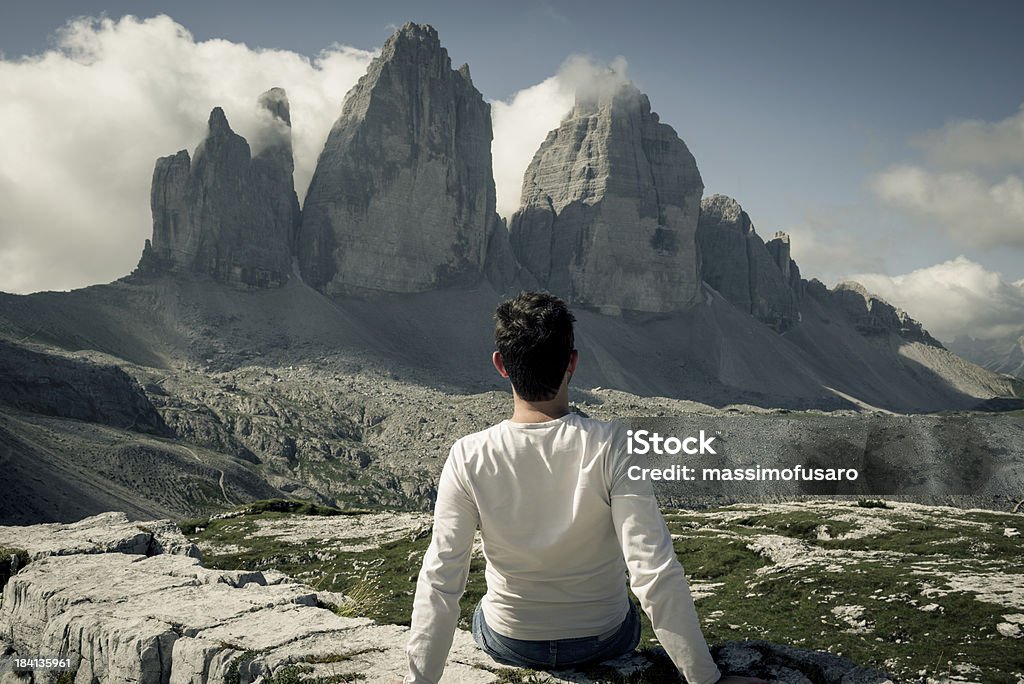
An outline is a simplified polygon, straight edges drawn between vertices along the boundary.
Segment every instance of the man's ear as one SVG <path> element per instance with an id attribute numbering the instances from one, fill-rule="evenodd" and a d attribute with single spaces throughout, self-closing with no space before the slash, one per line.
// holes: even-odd
<path id="1" fill-rule="evenodd" d="M 578 351 L 575 349 L 573 349 L 570 354 L 569 362 L 567 367 L 567 371 L 570 375 L 574 373 L 576 369 L 578 360 Z"/>
<path id="2" fill-rule="evenodd" d="M 499 375 L 504 378 L 508 378 L 510 373 L 505 369 L 503 360 L 500 353 L 496 350 L 492 355 L 492 362 Z"/>

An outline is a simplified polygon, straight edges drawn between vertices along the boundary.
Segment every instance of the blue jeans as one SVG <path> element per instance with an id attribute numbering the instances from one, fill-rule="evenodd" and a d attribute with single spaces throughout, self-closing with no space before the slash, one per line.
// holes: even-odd
<path id="1" fill-rule="evenodd" d="M 636 605 L 630 600 L 630 609 L 621 626 L 610 634 L 557 640 L 522 640 L 506 637 L 494 632 L 487 624 L 480 603 L 475 607 L 472 623 L 472 633 L 477 645 L 496 661 L 507 665 L 537 669 L 565 669 L 612 659 L 632 652 L 640 642 L 641 623 Z"/>

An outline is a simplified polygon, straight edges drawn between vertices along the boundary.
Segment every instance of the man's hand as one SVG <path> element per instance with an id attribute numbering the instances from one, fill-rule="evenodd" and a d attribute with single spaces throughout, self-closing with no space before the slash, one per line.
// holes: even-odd
<path id="1" fill-rule="evenodd" d="M 716 684 L 769 684 L 768 681 L 760 678 L 739 676 L 722 676 Z"/>

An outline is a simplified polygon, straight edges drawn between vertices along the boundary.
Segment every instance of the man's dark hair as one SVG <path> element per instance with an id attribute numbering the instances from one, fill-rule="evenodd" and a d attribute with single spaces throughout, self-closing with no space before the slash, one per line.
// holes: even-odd
<path id="1" fill-rule="evenodd" d="M 528 401 L 550 400 L 556 395 L 560 387 L 574 347 L 573 316 L 564 301 L 550 294 L 541 292 L 524 292 L 499 305 L 495 313 L 495 342 L 513 386 L 520 397 Z"/>

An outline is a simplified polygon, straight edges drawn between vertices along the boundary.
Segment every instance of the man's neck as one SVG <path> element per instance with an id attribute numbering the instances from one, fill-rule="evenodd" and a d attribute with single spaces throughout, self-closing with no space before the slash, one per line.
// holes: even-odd
<path id="1" fill-rule="evenodd" d="M 527 401 L 514 394 L 514 407 L 513 414 L 510 420 L 517 423 L 538 423 L 558 419 L 570 412 L 568 393 L 564 387 L 555 398 L 545 401 Z"/>

